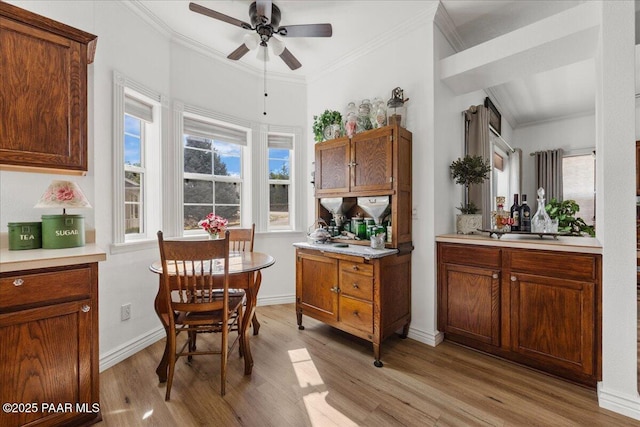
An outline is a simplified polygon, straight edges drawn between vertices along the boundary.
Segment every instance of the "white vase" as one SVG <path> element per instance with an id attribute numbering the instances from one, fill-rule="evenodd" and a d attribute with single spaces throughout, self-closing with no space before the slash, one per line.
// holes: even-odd
<path id="1" fill-rule="evenodd" d="M 457 234 L 470 234 L 477 233 L 482 227 L 482 214 L 456 214 L 456 230 Z"/>

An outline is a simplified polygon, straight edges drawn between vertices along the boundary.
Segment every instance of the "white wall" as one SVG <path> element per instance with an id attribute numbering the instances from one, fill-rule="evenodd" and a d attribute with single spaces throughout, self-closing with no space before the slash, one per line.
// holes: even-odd
<path id="1" fill-rule="evenodd" d="M 70 177 L 82 187 L 94 208 L 84 211 L 86 228 L 96 228 L 96 243 L 108 252 L 112 239 L 112 98 L 114 70 L 168 97 L 170 101 L 177 100 L 213 111 L 222 112 L 255 122 L 306 128 L 306 88 L 298 81 L 268 80 L 269 100 L 266 117 L 262 116 L 263 106 L 262 76 L 172 42 L 167 35 L 152 27 L 121 2 L 109 1 L 62 1 L 50 2 L 12 1 L 16 5 L 95 34 L 98 38 L 95 61 L 89 68 L 89 171 L 86 177 Z M 100 337 L 101 369 L 106 368 L 164 335 L 153 309 L 153 302 L 158 286 L 158 277 L 147 270 L 148 266 L 158 258 L 157 248 L 119 254 L 108 253 L 107 261 L 100 263 L 99 283 Z M 257 234 L 255 248 L 275 255 L 276 264 L 264 272 L 258 304 L 293 302 L 295 291 L 295 268 L 293 242 L 302 240 L 302 233 Z M 51 180 L 60 175 L 8 172 L 0 172 L 0 227 L 6 231 L 7 222 L 39 220 L 41 213 L 47 213 L 32 208 Z M 131 320 L 120 322 L 120 305 L 131 302 Z M 171 189 L 164 188 L 163 197 L 171 199 Z"/>

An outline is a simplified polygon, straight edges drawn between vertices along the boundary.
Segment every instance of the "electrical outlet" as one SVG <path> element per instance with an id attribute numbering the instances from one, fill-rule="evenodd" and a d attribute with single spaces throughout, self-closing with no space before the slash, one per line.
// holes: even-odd
<path id="1" fill-rule="evenodd" d="M 125 321 L 130 319 L 131 315 L 131 304 L 129 303 L 121 306 L 121 321 Z"/>

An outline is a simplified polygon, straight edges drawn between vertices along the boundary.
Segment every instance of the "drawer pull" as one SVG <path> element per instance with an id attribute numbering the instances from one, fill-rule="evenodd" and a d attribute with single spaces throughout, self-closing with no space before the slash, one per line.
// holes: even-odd
<path id="1" fill-rule="evenodd" d="M 20 278 L 18 278 L 13 281 L 13 285 L 17 287 L 22 285 L 24 284 L 24 280 Z"/>
<path id="2" fill-rule="evenodd" d="M 353 265 L 352 269 L 355 271 L 358 271 L 359 269 L 357 265 Z"/>
<path id="3" fill-rule="evenodd" d="M 498 279 L 498 275 L 497 273 L 493 273 L 492 276 L 493 279 Z"/>
<path id="4" fill-rule="evenodd" d="M 516 276 L 511 276 L 510 279 L 512 282 L 516 282 L 517 280 Z"/>
<path id="5" fill-rule="evenodd" d="M 352 285 L 354 289 L 358 289 L 359 287 L 357 283 L 353 283 L 353 285 Z"/>
<path id="6" fill-rule="evenodd" d="M 90 306 L 85 304 L 81 308 L 82 312 L 86 313 L 90 311 L 91 307 Z"/>
<path id="7" fill-rule="evenodd" d="M 355 311 L 353 312 L 354 316 L 359 317 L 359 312 L 357 311 Z"/>

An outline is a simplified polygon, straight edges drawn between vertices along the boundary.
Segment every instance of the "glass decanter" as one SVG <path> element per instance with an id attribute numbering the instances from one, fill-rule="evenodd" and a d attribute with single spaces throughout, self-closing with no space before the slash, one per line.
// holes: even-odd
<path id="1" fill-rule="evenodd" d="M 533 217 L 531 221 L 531 233 L 542 233 L 551 232 L 552 222 L 550 218 L 545 209 L 545 191 L 541 186 L 537 191 L 538 197 L 537 202 L 538 204 L 536 213 Z"/>

